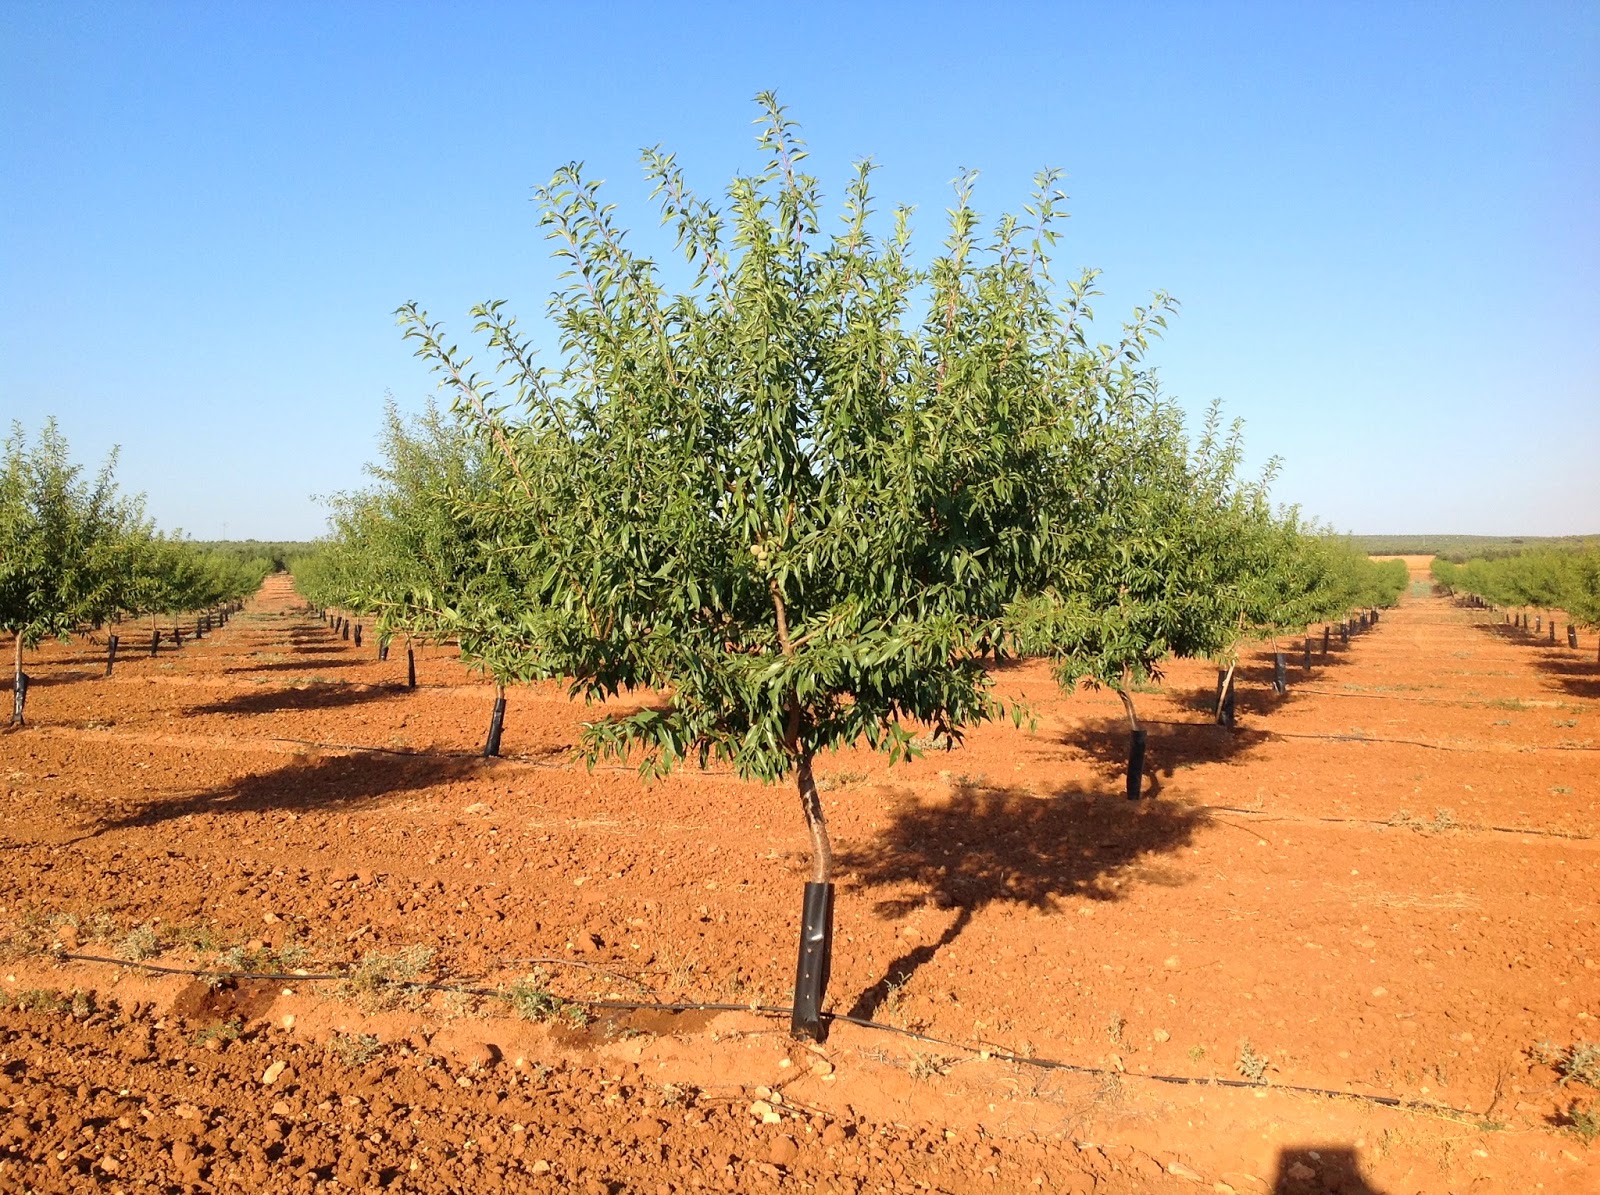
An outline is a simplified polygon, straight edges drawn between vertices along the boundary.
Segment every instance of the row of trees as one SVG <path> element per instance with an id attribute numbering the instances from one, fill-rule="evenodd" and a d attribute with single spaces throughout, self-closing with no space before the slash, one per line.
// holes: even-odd
<path id="1" fill-rule="evenodd" d="M 867 162 L 857 166 L 831 233 L 796 130 L 772 96 L 762 96 L 761 171 L 734 179 L 722 209 L 690 192 L 671 154 L 648 150 L 644 165 L 687 266 L 676 292 L 657 263 L 634 252 L 598 186 L 571 165 L 538 193 L 544 225 L 567 272 L 550 306 L 553 365 L 498 301 L 474 309 L 475 330 L 495 360 L 485 375 L 415 303 L 398 313 L 419 354 L 441 375 L 452 402 L 409 423 L 390 408 L 374 485 L 333 500 L 333 534 L 324 550 L 295 569 L 305 597 L 375 617 L 379 634 L 450 639 L 497 684 L 496 724 L 508 683 L 558 676 L 594 704 L 638 688 L 661 695 L 642 711 L 587 722 L 581 740 L 590 759 L 633 759 L 649 774 L 720 759 L 749 779 L 793 779 L 812 846 L 797 977 L 794 1031 L 819 1036 L 831 938 L 832 852 L 812 764 L 818 751 L 863 742 L 903 759 L 921 733 L 954 744 L 968 727 L 1009 713 L 994 691 L 992 663 L 1020 654 L 1050 659 L 1063 686 L 1086 680 L 1129 694 L 1174 655 L 1235 660 L 1242 642 L 1395 600 L 1405 580 L 1269 501 L 1270 476 L 1243 477 L 1238 427 L 1225 428 L 1214 408 L 1195 443 L 1144 358 L 1174 304 L 1160 294 L 1106 344 L 1093 339 L 1094 272 L 1058 285 L 1051 264 L 1064 198 L 1045 172 L 1024 212 L 984 225 L 973 205 L 973 178 L 959 180 L 943 249 L 925 266 L 914 259 L 909 209 L 878 227 Z"/>
<path id="2" fill-rule="evenodd" d="M 1474 596 L 1493 606 L 1563 611 L 1581 626 L 1600 626 L 1600 544 L 1569 550 L 1534 550 L 1512 555 L 1471 559 L 1458 563 L 1437 557 L 1430 567 L 1435 583 L 1447 592 Z"/>
<path id="3" fill-rule="evenodd" d="M 77 629 L 128 616 L 151 616 L 212 608 L 255 592 L 270 562 L 199 550 L 180 537 L 161 534 L 144 514 L 141 498 L 122 495 L 115 482 L 115 452 L 92 477 L 72 461 L 67 441 L 53 420 L 48 420 L 31 445 L 21 425 L 14 425 L 0 452 L 0 628 L 12 635 L 14 652 L 12 725 L 24 721 L 27 685 L 23 654 L 47 637 L 65 637 Z"/>

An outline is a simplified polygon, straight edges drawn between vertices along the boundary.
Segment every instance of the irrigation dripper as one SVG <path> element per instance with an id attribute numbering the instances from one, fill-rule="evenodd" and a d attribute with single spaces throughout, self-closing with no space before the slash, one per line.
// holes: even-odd
<path id="1" fill-rule="evenodd" d="M 807 1038 L 819 1042 L 825 1040 L 828 1031 L 822 1005 L 830 975 L 833 921 L 834 887 L 832 883 L 806 882 L 790 1033 L 797 1038 Z"/>

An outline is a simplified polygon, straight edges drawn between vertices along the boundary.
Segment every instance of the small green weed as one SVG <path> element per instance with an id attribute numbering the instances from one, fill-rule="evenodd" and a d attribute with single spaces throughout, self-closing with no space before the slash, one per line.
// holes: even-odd
<path id="1" fill-rule="evenodd" d="M 1269 1058 L 1256 1053 L 1249 1039 L 1241 1039 L 1236 1067 L 1241 1076 L 1251 1082 L 1263 1082 L 1269 1066 Z"/>
<path id="2" fill-rule="evenodd" d="M 194 1036 L 193 1043 L 198 1046 L 203 1046 L 212 1041 L 227 1042 L 238 1040 L 241 1035 L 243 1027 L 243 1020 L 235 1016 L 222 1024 L 201 1029 Z"/>
<path id="3" fill-rule="evenodd" d="M 159 934 L 153 926 L 146 924 L 135 928 L 114 946 L 114 954 L 119 958 L 129 961 L 140 962 L 154 957 L 161 953 L 161 943 Z"/>
<path id="4" fill-rule="evenodd" d="M 947 1074 L 950 1066 L 950 1059 L 933 1053 L 913 1052 L 907 1064 L 907 1070 L 913 1079 L 926 1080 Z"/>
<path id="5" fill-rule="evenodd" d="M 11 995 L 0 993 L 0 1009 L 21 1012 L 59 1013 L 67 1011 L 70 1007 L 71 1001 L 58 990 L 46 988 L 23 989 Z"/>
<path id="6" fill-rule="evenodd" d="M 364 955 L 342 983 L 342 991 L 369 1009 L 388 1009 L 419 998 L 422 986 L 416 982 L 433 960 L 434 952 L 429 946 L 413 945 L 391 953 L 371 951 Z"/>
<path id="7" fill-rule="evenodd" d="M 379 1057 L 386 1048 L 377 1035 L 364 1033 L 358 1034 L 335 1033 L 329 1040 L 328 1048 L 345 1067 L 352 1069 L 359 1068 Z"/>
<path id="8" fill-rule="evenodd" d="M 1585 1145 L 1592 1144 L 1600 1137 L 1600 1113 L 1592 1106 L 1585 1106 L 1575 1102 L 1570 1107 L 1567 1114 L 1569 1122 L 1567 1126 Z"/>
<path id="9" fill-rule="evenodd" d="M 545 988 L 548 977 L 543 971 L 535 971 L 525 978 L 514 983 L 507 994 L 506 998 L 514 1013 L 524 1019 L 543 1022 L 551 1020 L 561 1013 L 566 1002 Z"/>
<path id="10" fill-rule="evenodd" d="M 1559 1081 L 1563 1086 L 1569 1082 L 1577 1082 L 1593 1087 L 1600 1087 L 1600 1045 L 1583 1041 L 1572 1045 L 1563 1058 L 1557 1062 L 1556 1067 L 1561 1077 Z"/>

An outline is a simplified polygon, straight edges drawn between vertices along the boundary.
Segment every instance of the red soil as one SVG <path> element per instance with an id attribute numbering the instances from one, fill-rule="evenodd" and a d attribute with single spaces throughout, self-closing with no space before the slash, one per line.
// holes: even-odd
<path id="1" fill-rule="evenodd" d="M 1600 828 L 1600 680 L 1592 634 L 1572 653 L 1420 593 L 1304 672 L 1296 642 L 1286 699 L 1270 695 L 1268 656 L 1246 660 L 1235 732 L 1209 724 L 1213 670 L 1183 663 L 1137 702 L 1150 736 L 1145 802 L 1121 796 L 1127 728 L 1110 693 L 1060 694 L 1042 665 L 1004 669 L 999 688 L 1032 703 L 1037 728 L 982 727 L 960 749 L 892 769 L 864 750 L 819 763 L 841 869 L 831 1007 L 940 1041 L 838 1022 L 822 1048 L 790 1042 L 781 1016 L 603 1010 L 586 1026 L 518 1019 L 495 997 L 429 989 L 398 1004 L 310 979 L 223 985 L 62 957 L 160 952 L 152 962 L 202 968 L 306 948 L 294 967 L 322 972 L 409 947 L 432 948 L 426 976 L 485 993 L 529 974 L 565 998 L 783 1005 L 791 984 L 806 842 L 792 791 L 694 771 L 648 785 L 626 768 L 585 769 L 570 756 L 585 711 L 553 684 L 512 692 L 501 761 L 478 760 L 492 693 L 440 648 L 419 651 L 419 690 L 405 690 L 403 646 L 382 664 L 299 613 L 286 578 L 275 578 L 227 629 L 153 659 L 124 643 L 113 678 L 103 678 L 103 647 L 81 640 L 31 656 L 30 726 L 0 744 L 0 1144 L 0 1191 L 321 1189 L 462 1190 L 1351 1191 L 1600 1190 L 1600 1153 L 1569 1125 L 1596 1092 L 1546 1059 L 1600 1034 L 1600 939 L 1594 919 Z M 1152 1076 L 1237 1080 L 1247 1053 L 1266 1067 L 1264 1089 L 1163 1083 Z M 1291 1086 L 1402 1098 L 1404 1108 L 1297 1092 Z M 76 1009 L 20 993 L 81 992 Z"/>

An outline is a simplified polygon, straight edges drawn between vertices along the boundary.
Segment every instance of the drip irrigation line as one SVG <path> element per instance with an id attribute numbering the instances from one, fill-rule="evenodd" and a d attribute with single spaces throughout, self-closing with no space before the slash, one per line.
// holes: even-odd
<path id="1" fill-rule="evenodd" d="M 1427 823 L 1415 824 L 1389 820 L 1282 814 L 1270 814 L 1265 811 L 1221 805 L 1200 805 L 1202 809 L 1233 813 L 1259 818 L 1266 821 L 1363 825 L 1394 829 L 1419 829 L 1436 828 Z M 1575 841 L 1596 841 L 1598 836 L 1538 828 L 1524 828 L 1466 823 L 1456 823 L 1445 827 L 1435 827 L 1440 830 L 1450 830 L 1538 836 Z"/>
<path id="2" fill-rule="evenodd" d="M 1021 1055 L 939 1037 L 843 1013 L 822 1012 L 822 1018 L 829 1023 L 843 1023 L 1018 1066 L 1092 1076 L 1116 1076 L 1182 1086 L 1207 1086 L 1285 1092 L 1353 1101 L 1478 1121 L 1484 1118 L 1468 1109 L 1398 1097 L 1303 1085 L 1271 1083 L 1242 1079 L 1142 1073 Z M 347 973 L 267 973 L 197 969 L 65 952 L 52 956 L 75 961 L 100 963 L 157 973 L 219 979 L 314 982 L 341 981 L 349 977 Z M 608 1011 L 697 1012 L 743 1012 L 772 1017 L 792 1017 L 793 1007 L 725 1002 L 674 1002 L 570 999 L 557 997 L 561 1004 Z M 419 990 L 437 990 L 505 1000 L 504 990 L 453 984 L 443 981 L 391 981 L 389 986 Z"/>
<path id="3" fill-rule="evenodd" d="M 1495 754 L 1532 754 L 1555 751 L 1582 752 L 1600 751 L 1600 746 L 1558 745 L 1505 747 L 1477 746 L 1460 746 L 1416 740 L 1361 734 L 1324 734 L 1267 729 L 1241 728 L 1232 733 L 1240 735 L 1254 735 L 1264 740 L 1279 739 L 1404 745 L 1449 752 Z M 1140 724 L 1174 727 L 1226 730 L 1227 728 L 1212 722 L 1177 721 L 1142 718 Z"/>

